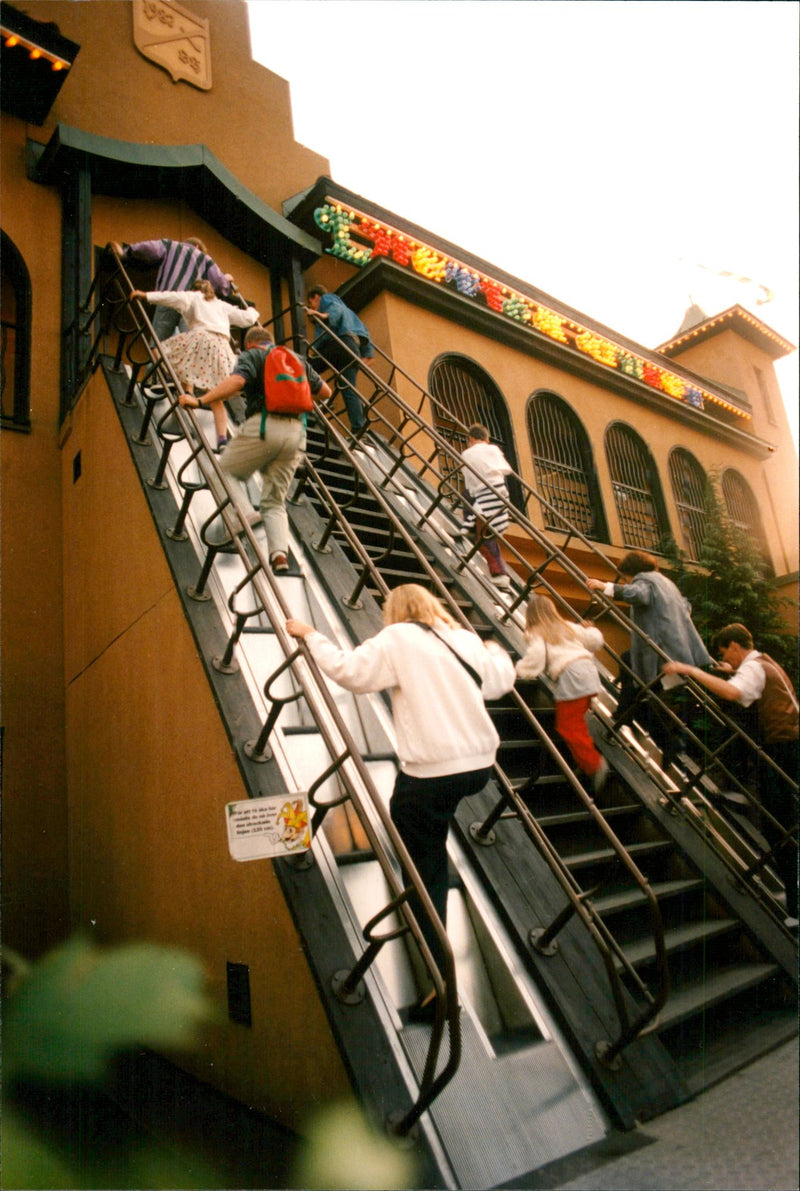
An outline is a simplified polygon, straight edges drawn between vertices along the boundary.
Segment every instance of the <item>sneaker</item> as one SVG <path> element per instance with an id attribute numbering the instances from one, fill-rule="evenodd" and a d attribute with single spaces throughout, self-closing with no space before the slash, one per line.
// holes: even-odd
<path id="1" fill-rule="evenodd" d="M 494 586 L 503 589 L 509 589 L 511 585 L 510 577 L 506 574 L 499 574 L 490 576 L 491 581 Z"/>
<path id="2" fill-rule="evenodd" d="M 430 993 L 410 1006 L 407 1011 L 407 1018 L 409 1023 L 418 1024 L 433 1024 L 436 1015 L 437 1003 L 435 995 Z"/>
<path id="3" fill-rule="evenodd" d="M 270 561 L 271 568 L 274 574 L 285 574 L 289 572 L 289 563 L 286 554 L 282 552 L 276 552 L 271 556 Z"/>
<path id="4" fill-rule="evenodd" d="M 793 916 L 787 916 L 784 920 L 784 926 L 788 929 L 796 932 L 798 929 L 798 918 Z"/>
<path id="5" fill-rule="evenodd" d="M 144 386 L 142 391 L 146 398 L 153 401 L 159 401 L 165 399 L 169 394 L 164 386 L 160 384 L 155 384 L 151 386 Z"/>
<path id="6" fill-rule="evenodd" d="M 213 449 L 215 454 L 220 454 L 225 448 L 229 442 L 229 438 L 226 436 L 218 436 L 217 441 L 216 447 Z"/>
<path id="7" fill-rule="evenodd" d="M 602 758 L 600 766 L 596 772 L 592 776 L 592 784 L 594 792 L 597 794 L 601 793 L 607 782 L 609 771 L 609 765 L 605 758 Z"/>

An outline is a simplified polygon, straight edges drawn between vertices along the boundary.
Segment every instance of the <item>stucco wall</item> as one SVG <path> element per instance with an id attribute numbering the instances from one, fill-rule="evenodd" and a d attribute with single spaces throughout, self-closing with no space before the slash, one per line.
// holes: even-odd
<path id="1" fill-rule="evenodd" d="M 304 188 L 329 169 L 327 160 L 294 141 L 288 82 L 251 60 L 246 5 L 240 0 L 191 0 L 190 12 L 210 22 L 212 89 L 203 91 L 182 80 L 174 83 L 169 73 L 142 55 L 134 45 L 132 4 L 118 0 L 93 0 L 89 3 L 65 3 L 61 0 L 36 0 L 34 16 L 38 21 L 56 21 L 62 34 L 80 44 L 81 49 L 50 114 L 41 139 L 56 122 L 64 122 L 91 133 L 127 141 L 173 145 L 203 143 L 243 183 L 278 211 L 284 198 Z M 302 47 L 289 47 L 288 52 L 302 53 Z"/>
<path id="2" fill-rule="evenodd" d="M 737 463 L 730 461 L 748 480 L 759 503 L 776 570 L 780 575 L 798 570 L 798 542 L 800 535 L 798 520 L 798 460 L 772 358 L 767 352 L 729 329 L 714 337 L 689 347 L 676 357 L 677 363 L 741 389 L 747 393 L 752 409 L 752 432 L 767 442 L 774 449 L 762 464 L 757 482 Z M 761 372 L 761 383 L 766 391 L 766 401 L 756 371 Z"/>
<path id="3" fill-rule="evenodd" d="M 7 429 L 0 432 L 0 456 L 2 617 L 3 827 L 3 930 L 6 944 L 34 957 L 64 936 L 68 923 L 64 768 L 61 492 L 58 419 L 59 389 L 57 368 L 60 319 L 60 201 L 56 194 L 42 187 L 29 187 L 22 202 L 9 201 L 24 167 L 25 126 L 17 120 L 5 121 L 0 142 L 4 196 L 1 225 L 26 262 L 32 289 L 31 433 Z"/>
<path id="4" fill-rule="evenodd" d="M 270 861 L 236 863 L 228 854 L 224 813 L 225 803 L 244 797 L 242 782 L 102 375 L 98 373 L 74 410 L 63 459 L 65 554 L 65 615 L 68 625 L 66 721 L 72 919 L 102 941 L 143 938 L 186 947 L 202 958 L 224 1024 L 209 1032 L 200 1056 L 180 1060 L 208 1082 L 296 1128 L 312 1100 L 348 1093 L 349 1085 Z M 253 1028 L 225 1021 L 227 960 L 250 967 Z M 80 452 L 81 475 L 73 480 L 73 459 Z"/>
<path id="5" fill-rule="evenodd" d="M 510 413 L 521 474 L 534 489 L 536 485 L 526 419 L 527 402 L 531 395 L 544 389 L 556 393 L 573 409 L 585 428 L 591 444 L 609 528 L 610 542 L 601 545 L 622 549 L 623 543 L 613 498 L 604 439 L 610 425 L 618 420 L 631 427 L 643 438 L 653 456 L 658 471 L 672 533 L 679 539 L 679 519 L 669 479 L 669 454 L 677 445 L 691 451 L 707 473 L 719 472 L 725 467 L 734 466 L 751 485 L 761 510 L 770 549 L 777 572 L 792 569 L 790 545 L 777 512 L 781 501 L 795 496 L 789 520 L 796 515 L 796 470 L 788 481 L 785 464 L 778 493 L 773 491 L 771 466 L 751 454 L 735 448 L 721 438 L 677 420 L 672 414 L 673 399 L 663 396 L 663 409 L 648 407 L 618 395 L 435 314 L 423 311 L 397 295 L 386 294 L 372 302 L 362 314 L 380 344 L 385 333 L 394 361 L 422 385 L 427 385 L 431 366 L 440 354 L 457 353 L 466 356 L 486 370 L 500 389 Z M 783 448 L 784 461 L 791 453 L 790 441 Z"/>

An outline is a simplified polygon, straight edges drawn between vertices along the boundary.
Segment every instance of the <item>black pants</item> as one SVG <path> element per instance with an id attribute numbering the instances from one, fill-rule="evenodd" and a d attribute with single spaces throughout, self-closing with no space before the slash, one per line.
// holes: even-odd
<path id="1" fill-rule="evenodd" d="M 770 767 L 762 762 L 758 767 L 757 778 L 758 797 L 761 804 L 778 822 L 785 829 L 789 830 L 797 825 L 798 817 L 797 798 L 782 779 L 773 772 Z M 783 836 L 781 830 L 764 818 L 761 824 L 762 833 L 775 851 L 774 866 L 786 888 L 786 913 L 792 917 L 798 917 L 798 844 L 796 839 L 787 841 L 782 848 L 778 846 Z M 764 749 L 780 768 L 796 782 L 798 778 L 798 740 L 773 742 L 764 745 Z"/>
<path id="2" fill-rule="evenodd" d="M 314 355 L 312 362 L 322 372 L 326 371 L 328 365 L 339 374 L 339 388 L 345 403 L 352 431 L 356 433 L 363 427 L 366 421 L 362 400 L 356 389 L 355 385 L 359 364 L 340 345 L 328 335 L 324 333 L 312 344 Z M 359 340 L 356 335 L 344 334 L 339 337 L 352 351 L 357 357 L 360 353 Z"/>
<path id="3" fill-rule="evenodd" d="M 492 772 L 489 768 L 430 778 L 411 777 L 401 772 L 397 776 L 390 804 L 391 817 L 430 896 L 442 924 L 446 926 L 448 871 L 446 845 L 448 830 L 458 804 L 463 797 L 479 793 L 490 780 Z M 436 935 L 422 910 L 418 899 L 412 898 L 409 903 L 417 918 L 424 937 L 437 963 L 441 963 L 442 954 Z"/>

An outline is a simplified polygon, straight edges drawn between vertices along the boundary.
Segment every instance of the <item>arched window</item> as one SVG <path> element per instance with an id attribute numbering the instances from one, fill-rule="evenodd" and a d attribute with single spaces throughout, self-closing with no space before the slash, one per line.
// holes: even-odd
<path id="1" fill-rule="evenodd" d="M 744 478 L 737 470 L 728 468 L 722 475 L 722 490 L 728 516 L 733 525 L 747 536 L 757 551 L 762 554 L 765 560 L 769 560 L 769 554 L 760 513 L 754 494 Z"/>
<path id="2" fill-rule="evenodd" d="M 30 347 L 31 325 L 31 290 L 29 274 L 22 256 L 5 232 L 0 232 L 0 283 L 1 295 L 0 362 L 0 409 L 2 425 L 7 428 L 28 429 L 30 425 Z"/>
<path id="3" fill-rule="evenodd" d="M 689 558 L 693 560 L 699 559 L 706 532 L 706 511 L 705 498 L 707 481 L 702 467 L 690 452 L 682 448 L 674 448 L 669 457 L 669 471 L 673 495 L 678 511 L 684 548 Z"/>
<path id="4" fill-rule="evenodd" d="M 460 453 L 466 446 L 466 436 L 458 423 L 468 426 L 477 423 L 484 425 L 489 430 L 490 441 L 500 446 L 514 471 L 518 472 L 518 460 L 507 406 L 500 390 L 489 374 L 479 365 L 467 357 L 448 353 L 434 361 L 429 374 L 429 391 L 436 400 L 433 406 L 433 426 Z M 517 507 L 523 508 L 520 486 L 513 476 L 509 478 L 509 497 Z"/>
<path id="5" fill-rule="evenodd" d="M 608 428 L 606 435 L 606 450 L 613 489 L 624 545 L 662 553 L 669 530 L 660 483 L 654 461 L 643 439 L 627 425 L 617 423 Z"/>
<path id="6" fill-rule="evenodd" d="M 607 528 L 589 440 L 584 427 L 572 409 L 557 394 L 542 392 L 531 396 L 527 409 L 527 424 L 538 490 L 554 511 L 544 508 L 543 512 L 546 528 L 564 530 L 563 519 L 590 539 L 608 541 Z"/>

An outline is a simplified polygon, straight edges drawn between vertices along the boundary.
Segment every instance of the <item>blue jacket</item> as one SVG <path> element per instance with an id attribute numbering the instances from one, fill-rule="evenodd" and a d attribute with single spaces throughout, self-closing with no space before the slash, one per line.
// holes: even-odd
<path id="1" fill-rule="evenodd" d="M 360 319 L 344 302 L 338 295 L 331 293 L 321 294 L 318 309 L 319 313 L 327 315 L 324 326 L 318 324 L 314 338 L 315 343 L 329 330 L 339 337 L 350 335 L 357 337 L 359 341 L 359 350 L 362 358 L 370 358 L 375 354 L 368 330 Z"/>
<path id="2" fill-rule="evenodd" d="M 708 666 L 712 660 L 691 619 L 691 606 L 674 583 L 659 572 L 640 572 L 628 584 L 614 584 L 614 597 L 630 605 L 632 622 L 658 644 L 671 659 L 698 666 Z M 659 656 L 634 633 L 631 642 L 631 668 L 639 678 L 648 683 L 656 677 L 663 664 Z"/>

